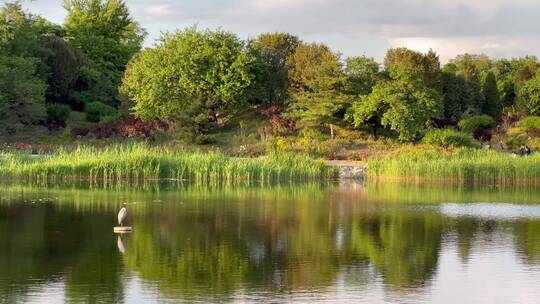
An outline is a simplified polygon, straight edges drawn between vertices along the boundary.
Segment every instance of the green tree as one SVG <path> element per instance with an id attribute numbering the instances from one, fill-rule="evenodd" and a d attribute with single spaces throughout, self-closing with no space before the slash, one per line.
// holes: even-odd
<path id="1" fill-rule="evenodd" d="M 27 57 L 34 56 L 39 47 L 36 33 L 33 26 L 35 18 L 36 17 L 24 11 L 20 3 L 18 1 L 13 3 L 6 3 L 0 11 L 0 46 L 4 55 L 13 55 Z"/>
<path id="2" fill-rule="evenodd" d="M 515 81 L 517 85 L 518 85 L 531 79 L 535 76 L 539 68 L 539 64 L 537 58 L 534 56 L 525 56 L 525 57 L 512 60 L 512 65 L 515 72 Z"/>
<path id="3" fill-rule="evenodd" d="M 34 25 L 38 18 L 24 11 L 19 2 L 5 4 L 0 11 L 0 117 L 7 126 L 2 128 L 2 131 L 12 132 L 22 127 L 36 122 L 45 116 L 44 95 L 46 84 L 43 80 L 43 65 L 35 56 L 41 49 L 38 39 L 38 30 Z M 44 30 L 44 25 L 40 29 Z"/>
<path id="4" fill-rule="evenodd" d="M 445 117 L 452 120 L 456 122 L 460 120 L 466 108 L 467 102 L 467 98 L 466 94 L 467 84 L 463 77 L 456 76 L 455 73 L 445 71 L 442 78 L 443 88 L 442 92 L 444 99 L 444 113 Z"/>
<path id="5" fill-rule="evenodd" d="M 331 51 L 327 46 L 320 44 L 303 44 L 298 46 L 290 61 L 291 68 L 291 72 L 295 85 L 292 92 L 292 101 L 289 111 L 289 115 L 297 120 L 303 125 L 311 127 L 325 126 L 329 127 L 332 138 L 334 137 L 334 126 L 342 122 L 345 114 L 348 103 L 348 98 L 343 92 L 346 78 L 339 60 L 339 56 Z"/>
<path id="6" fill-rule="evenodd" d="M 522 84 L 519 90 L 519 96 L 522 101 L 531 115 L 540 115 L 540 72 L 536 72 L 538 73 L 531 79 Z"/>
<path id="7" fill-rule="evenodd" d="M 68 42 L 63 39 L 65 32 L 61 26 L 52 23 L 39 16 L 33 15 L 24 11 L 19 2 L 7 3 L 0 11 L 0 46 L 4 55 L 36 59 L 36 72 L 48 85 L 46 96 L 47 102 L 55 102 L 70 103 L 70 93 L 79 78 L 79 70 L 84 60 L 82 53 L 71 46 Z"/>
<path id="8" fill-rule="evenodd" d="M 519 88 L 525 82 L 534 77 L 538 69 L 538 61 L 536 57 L 532 56 L 526 56 L 522 58 L 514 58 L 510 60 L 504 59 L 497 60 L 494 64 L 494 72 L 497 79 L 497 83 L 502 105 L 507 108 L 513 107 L 517 105 Z"/>
<path id="9" fill-rule="evenodd" d="M 439 116 L 443 114 L 443 100 L 439 93 L 435 90 L 427 87 L 423 82 L 420 76 L 407 69 L 396 69 L 391 72 L 391 80 L 376 85 L 370 95 L 363 97 L 353 105 L 353 114 L 354 122 L 357 127 L 375 120 L 380 121 L 381 125 L 398 133 L 398 138 L 402 141 L 413 141 L 417 139 L 421 133 L 425 130 L 427 122 L 432 118 Z"/>
<path id="10" fill-rule="evenodd" d="M 493 61 L 487 56 L 483 54 L 472 54 L 464 53 L 466 54 L 459 55 L 455 58 L 449 61 L 456 66 L 456 73 L 464 77 L 466 81 L 479 83 L 493 67 Z"/>
<path id="11" fill-rule="evenodd" d="M 7 119 L 10 124 L 18 124 L 27 125 L 35 122 L 44 117 L 45 113 L 44 100 L 44 94 L 46 89 L 46 85 L 42 79 L 36 74 L 36 68 L 38 63 L 37 59 L 11 56 L 0 55 L 0 118 Z M 14 128 L 17 126 L 11 125 L 8 128 Z"/>
<path id="12" fill-rule="evenodd" d="M 257 59 L 256 63 L 253 65 L 255 77 L 254 84 L 254 97 L 269 104 L 280 105 L 284 105 L 288 103 L 289 99 L 288 91 L 289 79 L 289 69 L 287 63 L 290 57 L 300 43 L 299 37 L 286 33 L 266 33 L 260 35 L 253 41 L 249 45 L 250 50 L 254 53 Z"/>
<path id="13" fill-rule="evenodd" d="M 73 46 L 83 51 L 89 62 L 82 73 L 81 81 L 78 85 L 78 93 L 74 95 L 78 102 L 83 103 L 98 101 L 117 106 L 118 102 L 116 94 L 117 88 L 120 83 L 127 64 L 134 54 L 140 51 L 146 32 L 132 18 L 124 1 L 120 0 L 64 0 L 64 7 L 67 11 L 65 26 L 67 39 Z M 91 98 L 96 91 L 105 91 L 99 101 Z M 104 96 L 109 96 L 109 100 L 103 100 Z"/>
<path id="14" fill-rule="evenodd" d="M 232 33 L 223 31 L 199 31 L 194 26 L 185 30 L 170 34 L 165 34 L 156 48 L 146 50 L 132 60 L 126 72 L 121 90 L 125 94 L 132 100 L 135 115 L 145 120 L 158 119 L 167 120 L 185 127 L 194 127 L 199 132 L 208 132 L 211 124 L 226 120 L 243 104 L 252 80 L 251 67 L 255 59 L 246 49 L 246 45 Z"/>
<path id="15" fill-rule="evenodd" d="M 345 72 L 348 79 L 347 84 L 347 92 L 354 95 L 365 95 L 371 93 L 374 86 L 381 77 L 379 64 L 372 58 L 364 56 L 360 56 L 358 57 L 353 57 L 347 58 L 346 63 Z"/>
<path id="16" fill-rule="evenodd" d="M 40 57 L 41 61 L 47 66 L 46 75 L 48 86 L 46 94 L 46 99 L 50 102 L 57 102 L 67 104 L 72 104 L 72 93 L 81 75 L 81 70 L 86 60 L 83 53 L 78 49 L 74 48 L 65 40 L 57 36 L 43 36 L 40 40 L 43 47 Z"/>
<path id="17" fill-rule="evenodd" d="M 388 50 L 384 62 L 385 67 L 389 71 L 396 69 L 408 69 L 414 72 L 421 77 L 427 86 L 441 92 L 441 70 L 439 56 L 432 50 L 430 50 L 425 54 L 405 48 L 396 48 Z"/>
<path id="18" fill-rule="evenodd" d="M 445 102 L 445 116 L 450 119 L 459 120 L 464 116 L 478 115 L 482 111 L 485 99 L 478 77 L 479 73 L 476 64 L 471 56 L 468 55 L 463 58 L 458 56 L 460 62 L 453 60 L 443 67 L 442 90 Z"/>
<path id="19" fill-rule="evenodd" d="M 497 86 L 497 81 L 494 73 L 490 71 L 487 74 L 484 80 L 482 90 L 485 97 L 485 101 L 483 105 L 483 113 L 487 114 L 493 117 L 497 117 L 501 115 L 501 104 L 499 92 Z"/>

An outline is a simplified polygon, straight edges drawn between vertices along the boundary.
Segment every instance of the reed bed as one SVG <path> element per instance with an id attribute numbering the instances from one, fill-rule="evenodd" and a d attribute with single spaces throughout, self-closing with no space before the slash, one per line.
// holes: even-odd
<path id="1" fill-rule="evenodd" d="M 522 157 L 506 153 L 502 153 L 495 151 L 490 151 L 470 149 L 460 149 L 451 153 L 442 153 L 438 151 L 420 151 L 416 153 L 408 153 L 395 156 L 389 156 L 379 159 L 374 159 L 368 162 L 368 171 L 367 175 L 369 179 L 388 180 L 393 180 L 417 183 L 438 181 L 460 183 L 511 184 L 535 184 L 540 183 L 540 154 L 536 154 Z"/>
<path id="2" fill-rule="evenodd" d="M 263 158 L 231 158 L 219 152 L 210 152 L 206 153 L 150 147 L 140 144 L 127 146 L 113 146 L 102 150 L 87 146 L 79 147 L 72 151 L 60 150 L 48 155 L 35 156 L 19 153 L 0 153 L 0 177 L 36 181 L 58 182 L 80 180 L 96 182 L 107 181 L 117 182 L 121 181 L 170 179 L 191 181 L 203 184 L 217 183 L 258 182 L 323 179 L 332 177 L 335 173 L 333 169 L 326 167 L 323 160 L 317 160 L 304 156 L 296 156 L 288 154 L 273 154 Z"/>

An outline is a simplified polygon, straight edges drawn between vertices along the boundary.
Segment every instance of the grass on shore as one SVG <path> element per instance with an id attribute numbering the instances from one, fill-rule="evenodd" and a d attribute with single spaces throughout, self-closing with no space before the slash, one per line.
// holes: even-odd
<path id="1" fill-rule="evenodd" d="M 459 183 L 471 182 L 476 183 L 496 183 L 505 184 L 524 183 L 540 183 L 540 153 L 529 156 L 521 157 L 506 153 L 491 151 L 468 149 L 460 149 L 451 153 L 446 153 L 439 150 L 425 150 L 384 157 L 379 159 L 373 159 L 368 162 L 368 178 L 382 180 L 394 180 L 417 183 L 439 181 Z"/>
<path id="2" fill-rule="evenodd" d="M 215 152 L 206 153 L 181 151 L 159 148 L 153 148 L 140 144 L 127 146 L 114 146 L 101 150 L 90 147 L 80 147 L 72 151 L 60 150 L 49 155 L 35 156 L 19 153 L 0 153 L 0 177 L 37 181 L 71 181 L 75 180 L 96 181 L 113 181 L 163 179 L 187 180 L 199 183 L 214 183 L 225 182 L 229 183 L 246 182 L 260 182 L 298 180 L 307 180 L 334 177 L 334 170 L 325 166 L 323 160 L 317 160 L 304 156 L 296 156 L 288 154 L 275 154 L 262 158 L 245 159 L 231 158 L 221 153 Z"/>

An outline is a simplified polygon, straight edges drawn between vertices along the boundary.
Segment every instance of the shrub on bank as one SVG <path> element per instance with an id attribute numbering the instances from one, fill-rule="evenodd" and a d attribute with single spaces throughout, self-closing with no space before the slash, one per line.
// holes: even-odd
<path id="1" fill-rule="evenodd" d="M 483 142 L 490 142 L 493 136 L 493 134 L 491 130 L 481 128 L 477 128 L 479 129 L 474 130 L 473 134 L 473 138 L 478 141 Z"/>
<path id="2" fill-rule="evenodd" d="M 47 118 L 53 120 L 60 120 L 65 121 L 69 118 L 71 111 L 70 107 L 66 105 L 62 104 L 50 104 L 48 105 L 47 106 L 46 112 L 47 114 Z"/>
<path id="3" fill-rule="evenodd" d="M 529 136 L 525 130 L 521 128 L 509 128 L 506 134 L 506 139 L 505 143 L 507 148 L 512 151 L 517 151 L 521 145 L 526 144 L 529 140 Z"/>
<path id="4" fill-rule="evenodd" d="M 496 122 L 491 116 L 485 115 L 480 115 L 478 116 L 473 116 L 469 118 L 460 121 L 458 124 L 460 128 L 463 132 L 470 133 L 479 128 L 488 129 L 494 128 L 496 126 Z"/>
<path id="5" fill-rule="evenodd" d="M 86 120 L 92 122 L 99 122 L 101 121 L 103 117 L 116 115 L 115 114 L 118 112 L 114 108 L 110 106 L 100 102 L 93 102 L 86 104 L 84 110 L 86 114 Z"/>
<path id="6" fill-rule="evenodd" d="M 426 135 L 423 140 L 424 144 L 433 145 L 446 148 L 453 147 L 475 147 L 476 143 L 470 135 L 450 129 L 434 129 L 429 131 Z"/>
<path id="7" fill-rule="evenodd" d="M 540 117 L 538 116 L 529 116 L 517 122 L 517 126 L 520 128 L 527 130 L 530 130 L 535 129 L 540 130 Z"/>

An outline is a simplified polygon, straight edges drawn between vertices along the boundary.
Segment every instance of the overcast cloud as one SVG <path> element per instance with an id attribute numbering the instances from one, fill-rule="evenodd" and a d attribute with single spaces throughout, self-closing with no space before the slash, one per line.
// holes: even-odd
<path id="1" fill-rule="evenodd" d="M 440 54 L 443 61 L 465 52 L 482 53 L 495 57 L 510 57 L 539 54 L 540 48 L 540 1 L 532 0 L 339 0 L 126 0 L 133 15 L 149 33 L 146 45 L 151 45 L 162 31 L 168 31 L 196 24 L 201 28 L 221 28 L 236 32 L 243 38 L 253 37 L 263 32 L 285 31 L 293 33 L 308 41 L 323 42 L 346 56 L 365 54 L 381 60 L 389 47 L 405 46 L 422 51 L 432 48 Z M 36 0 L 24 2 L 24 6 L 34 13 L 38 13 L 55 22 L 62 23 L 65 16 L 60 0 Z"/>

